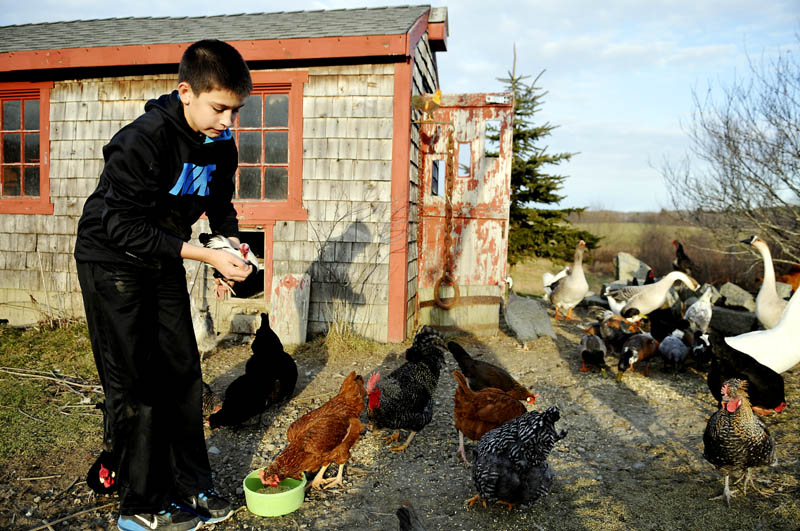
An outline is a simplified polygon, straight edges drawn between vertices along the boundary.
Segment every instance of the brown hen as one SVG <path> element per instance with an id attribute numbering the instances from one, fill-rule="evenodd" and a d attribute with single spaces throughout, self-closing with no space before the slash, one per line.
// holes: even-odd
<path id="1" fill-rule="evenodd" d="M 305 414 L 288 428 L 287 435 L 289 444 L 268 467 L 260 471 L 261 480 L 264 485 L 276 487 L 280 481 L 288 477 L 299 479 L 302 473 L 319 470 L 309 486 L 315 488 L 341 486 L 344 463 L 350 458 L 350 450 L 360 437 L 365 428 L 359 419 L 364 408 L 365 396 L 363 377 L 352 371 L 345 379 L 338 394 L 318 408 Z M 330 462 L 335 462 L 340 466 L 335 478 L 326 480 L 322 478 Z"/>

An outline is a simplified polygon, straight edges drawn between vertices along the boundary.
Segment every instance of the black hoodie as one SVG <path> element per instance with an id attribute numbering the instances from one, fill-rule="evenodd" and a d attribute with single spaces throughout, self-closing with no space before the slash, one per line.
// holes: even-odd
<path id="1" fill-rule="evenodd" d="M 75 257 L 78 261 L 124 263 L 157 268 L 165 261 L 179 261 L 182 243 L 190 239 L 193 225 L 203 213 L 207 214 L 212 231 L 229 236 L 239 236 L 236 212 L 231 202 L 234 185 L 233 179 L 238 163 L 238 151 L 229 129 L 215 140 L 193 131 L 186 122 L 178 92 L 174 92 L 146 102 L 144 114 L 120 130 L 103 149 L 105 164 L 97 188 L 87 199 L 78 226 Z"/>

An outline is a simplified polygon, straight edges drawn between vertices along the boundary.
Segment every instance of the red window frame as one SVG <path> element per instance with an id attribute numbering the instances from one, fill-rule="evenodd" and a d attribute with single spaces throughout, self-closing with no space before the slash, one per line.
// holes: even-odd
<path id="1" fill-rule="evenodd" d="M 50 157 L 50 91 L 53 86 L 52 82 L 17 82 L 13 83 L 0 83 L 0 105 L 3 101 L 39 99 L 39 153 L 40 157 L 39 168 L 39 196 L 8 196 L 0 195 L 0 214 L 53 214 L 54 207 L 50 200 L 50 181 L 49 177 Z M 2 146 L 0 146 L 0 162 L 2 162 Z"/>
<path id="2" fill-rule="evenodd" d="M 303 107 L 303 88 L 308 79 L 308 71 L 283 71 L 281 72 L 252 72 L 253 88 L 251 95 L 260 94 L 288 94 L 289 102 L 288 128 L 265 128 L 263 122 L 261 128 L 241 129 L 236 126 L 231 128 L 238 141 L 239 132 L 243 130 L 277 130 L 288 131 L 288 164 L 279 164 L 288 170 L 288 191 L 286 199 L 279 200 L 271 199 L 234 199 L 234 203 L 242 226 L 263 224 L 275 220 L 307 220 L 307 212 L 302 206 Z M 241 164 L 240 167 L 253 167 L 253 164 Z M 259 166 L 268 167 L 273 165 L 263 163 Z M 239 171 L 237 170 L 236 178 L 238 187 Z"/>

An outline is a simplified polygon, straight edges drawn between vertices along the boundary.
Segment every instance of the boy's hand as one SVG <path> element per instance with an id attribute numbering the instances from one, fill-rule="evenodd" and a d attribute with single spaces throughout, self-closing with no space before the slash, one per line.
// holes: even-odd
<path id="1" fill-rule="evenodd" d="M 239 282 L 243 281 L 253 270 L 252 266 L 232 254 L 222 250 L 213 250 L 213 258 L 209 262 L 225 279 Z"/>

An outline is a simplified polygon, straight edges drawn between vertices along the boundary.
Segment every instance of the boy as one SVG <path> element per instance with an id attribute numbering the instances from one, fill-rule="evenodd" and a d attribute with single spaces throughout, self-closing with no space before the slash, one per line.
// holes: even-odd
<path id="1" fill-rule="evenodd" d="M 234 187 L 233 179 L 239 156 L 229 128 L 253 86 L 248 67 L 234 47 L 217 40 L 202 40 L 188 47 L 180 62 L 177 90 L 145 104 L 145 113 L 119 131 L 103 149 L 105 164 L 96 190 L 88 197 L 78 227 L 75 255 L 94 357 L 104 391 L 120 502 L 119 529 L 127 531 L 146 529 L 185 531 L 226 519 L 233 513 L 229 502 L 214 492 L 202 425 L 200 360 L 192 326 L 183 258 L 210 263 L 224 278 L 242 282 L 252 269 L 232 254 L 189 244 L 193 223 L 205 212 L 213 232 L 221 233 L 238 243 L 238 221 L 231 200 Z"/>

